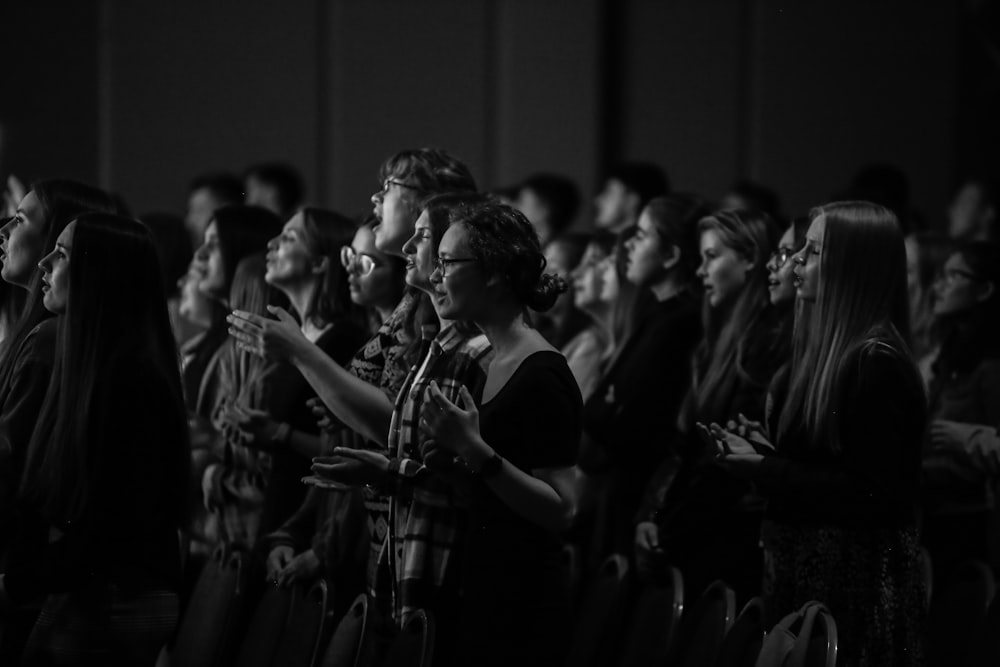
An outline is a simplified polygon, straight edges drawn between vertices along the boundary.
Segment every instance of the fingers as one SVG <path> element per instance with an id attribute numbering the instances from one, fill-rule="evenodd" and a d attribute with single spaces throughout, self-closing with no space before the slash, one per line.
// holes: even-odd
<path id="1" fill-rule="evenodd" d="M 465 385 L 461 385 L 459 389 L 459 396 L 462 408 L 467 411 L 476 411 L 476 407 L 475 402 L 471 394 L 468 390 Z"/>
<path id="2" fill-rule="evenodd" d="M 281 322 L 285 324 L 289 324 L 298 327 L 298 324 L 293 316 L 281 307 L 269 305 L 266 309 Z"/>

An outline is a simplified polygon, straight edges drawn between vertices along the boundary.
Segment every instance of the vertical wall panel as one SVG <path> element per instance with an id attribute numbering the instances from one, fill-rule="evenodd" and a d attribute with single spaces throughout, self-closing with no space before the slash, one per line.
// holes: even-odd
<path id="1" fill-rule="evenodd" d="M 111 108 L 110 169 L 113 183 L 140 212 L 154 209 L 183 210 L 188 179 L 206 170 L 225 169 L 240 171 L 253 162 L 274 159 L 289 161 L 303 172 L 310 194 L 316 193 L 317 53 L 314 3 L 304 1 L 281 3 L 250 0 L 239 3 L 210 3 L 182 0 L 165 3 L 148 0 L 136 0 L 124 3 L 109 2 L 111 39 L 110 76 L 112 89 Z"/>

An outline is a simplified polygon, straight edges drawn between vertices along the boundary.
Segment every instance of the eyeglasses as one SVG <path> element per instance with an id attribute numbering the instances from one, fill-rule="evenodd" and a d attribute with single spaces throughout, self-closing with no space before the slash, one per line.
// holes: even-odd
<path id="1" fill-rule="evenodd" d="M 795 253 L 793 250 L 787 247 L 779 247 L 770 255 L 770 261 L 773 262 L 776 268 L 782 268 L 787 262 Z"/>
<path id="2" fill-rule="evenodd" d="M 453 258 L 443 259 L 439 257 L 435 261 L 435 270 L 439 272 L 442 279 L 446 278 L 448 274 L 448 267 L 454 264 L 474 262 L 479 261 L 474 258 Z"/>
<path id="3" fill-rule="evenodd" d="M 350 273 L 355 273 L 362 276 L 366 276 L 370 274 L 376 266 L 375 260 L 368 255 L 364 254 L 358 253 L 350 246 L 343 246 L 341 249 L 340 258 L 342 266 Z"/>
<path id="4" fill-rule="evenodd" d="M 392 179 L 386 179 L 383 183 L 381 189 L 374 195 L 380 199 L 384 199 L 388 192 L 391 186 L 395 185 L 396 186 L 417 191 L 421 189 L 417 186 L 408 184 Z"/>

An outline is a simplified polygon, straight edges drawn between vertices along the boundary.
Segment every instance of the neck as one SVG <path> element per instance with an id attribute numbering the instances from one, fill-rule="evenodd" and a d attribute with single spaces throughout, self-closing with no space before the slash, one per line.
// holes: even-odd
<path id="1" fill-rule="evenodd" d="M 684 287 L 673 275 L 669 275 L 663 279 L 650 287 L 658 302 L 663 302 L 675 296 L 683 291 Z"/>
<path id="2" fill-rule="evenodd" d="M 525 334 L 531 330 L 524 318 L 521 307 L 517 305 L 501 304 L 481 318 L 477 319 L 476 323 L 486 336 L 494 350 L 497 357 L 502 357 L 514 349 L 523 338 Z"/>
<path id="3" fill-rule="evenodd" d="M 395 306 L 376 306 L 374 309 L 378 315 L 382 323 L 389 319 L 395 308 Z"/>
<path id="4" fill-rule="evenodd" d="M 588 315 L 604 337 L 609 339 L 612 333 L 613 321 L 613 310 L 609 303 L 601 303 L 581 308 L 582 311 Z"/>
<path id="5" fill-rule="evenodd" d="M 306 315 L 309 305 L 318 286 L 314 280 L 283 289 L 282 290 L 288 298 L 291 306 L 295 311 L 299 317 L 301 324 L 302 330 L 305 331 L 307 326 L 307 320 Z"/>

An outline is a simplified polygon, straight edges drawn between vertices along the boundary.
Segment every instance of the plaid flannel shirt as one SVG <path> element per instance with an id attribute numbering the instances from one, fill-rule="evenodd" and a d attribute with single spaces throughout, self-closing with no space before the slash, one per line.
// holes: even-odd
<path id="1" fill-rule="evenodd" d="M 430 606 L 435 593 L 443 587 L 455 556 L 454 552 L 463 534 L 465 511 L 457 504 L 453 487 L 423 465 L 420 444 L 425 438 L 419 427 L 420 414 L 429 382 L 434 381 L 450 401 L 460 404 L 459 389 L 464 385 L 478 403 L 481 397 L 493 351 L 486 337 L 480 334 L 470 337 L 452 323 L 435 337 L 421 367 L 412 368 L 395 402 L 388 443 L 391 455 L 389 472 L 395 488 L 390 506 L 390 531 L 380 558 L 376 590 L 382 596 L 391 595 L 393 616 L 400 625 L 416 610 Z"/>

